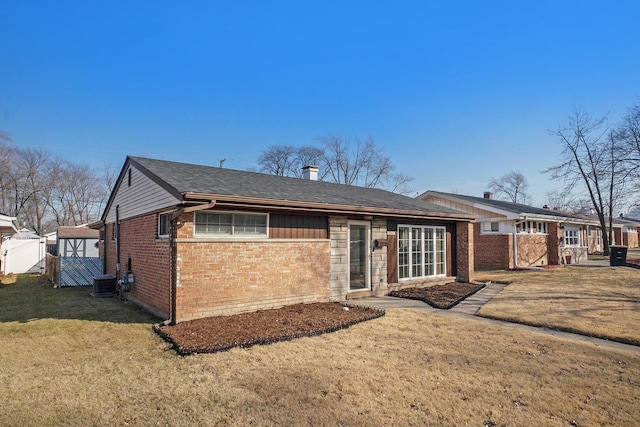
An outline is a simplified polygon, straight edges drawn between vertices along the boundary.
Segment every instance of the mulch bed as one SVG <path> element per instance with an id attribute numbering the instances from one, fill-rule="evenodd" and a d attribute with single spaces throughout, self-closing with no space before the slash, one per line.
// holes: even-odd
<path id="1" fill-rule="evenodd" d="M 390 296 L 419 300 L 425 302 L 434 308 L 443 309 L 450 309 L 469 296 L 477 292 L 481 289 L 485 287 L 485 284 L 471 283 L 451 282 L 446 284 L 420 288 L 407 288 L 395 291 L 389 293 Z"/>
<path id="2" fill-rule="evenodd" d="M 173 326 L 165 325 L 153 326 L 154 331 L 171 343 L 176 352 L 182 356 L 196 353 L 212 353 L 238 347 L 246 348 L 254 345 L 267 344 L 303 337 L 314 336 L 346 328 L 358 323 L 384 316 L 384 310 L 366 307 L 346 306 L 339 303 L 313 303 L 287 306 L 278 309 L 266 310 L 229 316 L 212 317 L 183 322 Z"/>

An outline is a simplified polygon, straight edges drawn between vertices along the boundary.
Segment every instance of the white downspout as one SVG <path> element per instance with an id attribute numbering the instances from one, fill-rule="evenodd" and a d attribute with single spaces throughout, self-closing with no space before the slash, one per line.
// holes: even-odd
<path id="1" fill-rule="evenodd" d="M 517 229 L 518 224 L 522 222 L 526 222 L 526 216 L 525 219 L 521 221 L 516 221 L 515 224 L 513 236 L 514 236 L 513 241 L 514 263 L 514 268 L 518 269 L 529 270 L 544 270 L 544 269 L 540 267 L 530 266 L 522 266 L 518 265 L 518 261 L 517 240 Z"/>

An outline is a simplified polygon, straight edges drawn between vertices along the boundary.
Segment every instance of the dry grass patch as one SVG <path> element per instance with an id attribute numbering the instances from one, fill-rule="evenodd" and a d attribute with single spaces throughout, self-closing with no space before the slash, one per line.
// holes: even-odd
<path id="1" fill-rule="evenodd" d="M 5 285 L 7 285 L 15 283 L 18 277 L 14 274 L 4 275 L 5 274 L 0 274 L 0 286 Z"/>
<path id="2" fill-rule="evenodd" d="M 180 358 L 150 329 L 155 320 L 137 309 L 110 299 L 94 299 L 88 296 L 90 289 L 54 289 L 20 280 L 0 290 L 0 383 L 3 387 L 0 409 L 0 425 L 77 426 L 146 425 L 259 426 L 282 425 L 470 425 L 601 425 L 626 426 L 639 424 L 640 354 L 604 349 L 593 345 L 437 314 L 426 314 L 408 310 L 391 310 L 383 317 L 326 335 L 219 353 Z M 20 309 L 34 299 L 39 309 Z M 17 308 L 19 313 L 13 317 L 7 308 Z M 52 301 L 51 308 L 37 301 Z"/>
<path id="3" fill-rule="evenodd" d="M 597 267 L 567 266 L 567 268 L 541 271 L 500 271 L 479 273 L 476 279 L 480 281 L 506 281 L 512 283 L 481 308 L 478 314 L 482 316 L 557 329 L 633 344 L 640 345 L 640 298 L 640 272 L 635 269 L 620 267 Z"/>

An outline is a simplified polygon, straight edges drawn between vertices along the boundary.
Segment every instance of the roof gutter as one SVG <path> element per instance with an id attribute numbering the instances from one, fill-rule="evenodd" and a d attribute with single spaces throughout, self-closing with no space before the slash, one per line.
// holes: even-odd
<path id="1" fill-rule="evenodd" d="M 588 225 L 594 223 L 594 221 L 587 220 L 578 218 L 557 216 L 552 215 L 530 214 L 521 214 L 520 220 L 536 220 L 549 222 L 552 221 L 567 223 L 566 222 L 578 224 L 583 225 Z"/>
<path id="2" fill-rule="evenodd" d="M 194 200 L 213 199 L 217 200 L 216 206 L 260 208 L 268 207 L 283 210 L 307 212 L 313 211 L 317 212 L 350 214 L 371 215 L 381 215 L 397 217 L 407 217 L 417 219 L 457 219 L 465 221 L 472 221 L 476 218 L 472 214 L 432 212 L 386 208 L 376 208 L 363 206 L 340 205 L 325 203 L 265 199 L 237 196 L 211 195 L 207 195 L 196 193 L 184 193 L 184 200 Z"/>

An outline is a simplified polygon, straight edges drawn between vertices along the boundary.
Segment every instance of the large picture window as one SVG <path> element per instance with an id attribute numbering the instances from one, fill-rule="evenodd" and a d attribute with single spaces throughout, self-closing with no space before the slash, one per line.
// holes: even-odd
<path id="1" fill-rule="evenodd" d="M 195 236 L 267 236 L 267 214 L 226 213 L 196 212 L 195 217 Z"/>
<path id="2" fill-rule="evenodd" d="M 446 275 L 446 245 L 445 241 L 446 237 L 445 228 L 441 227 L 409 226 L 398 226 L 398 267 L 399 279 L 411 279 L 425 277 Z"/>

